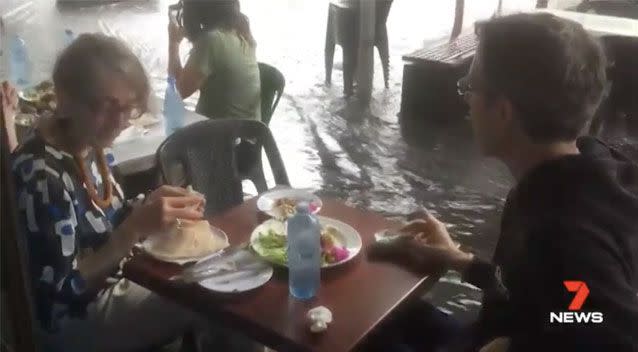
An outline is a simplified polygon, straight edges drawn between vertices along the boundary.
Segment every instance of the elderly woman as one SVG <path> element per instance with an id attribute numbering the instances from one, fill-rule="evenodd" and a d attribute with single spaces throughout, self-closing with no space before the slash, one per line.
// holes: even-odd
<path id="1" fill-rule="evenodd" d="M 57 60 L 53 74 L 58 109 L 53 116 L 40 121 L 32 136 L 15 149 L 13 168 L 17 185 L 20 212 L 28 242 L 30 271 L 39 327 L 47 351 L 129 351 L 159 344 L 178 336 L 197 321 L 192 314 L 135 284 L 122 285 L 114 276 L 122 259 L 129 253 L 134 245 L 146 237 L 167 231 L 180 219 L 201 219 L 204 199 L 183 189 L 164 186 L 154 191 L 140 204 L 129 203 L 110 172 L 114 159 L 107 149 L 130 122 L 146 111 L 149 94 L 149 82 L 142 65 L 132 52 L 119 40 L 99 34 L 83 34 L 67 47 Z"/>

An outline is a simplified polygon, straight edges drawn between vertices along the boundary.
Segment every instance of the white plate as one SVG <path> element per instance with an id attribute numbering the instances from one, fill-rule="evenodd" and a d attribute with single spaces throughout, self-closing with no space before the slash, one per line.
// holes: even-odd
<path id="1" fill-rule="evenodd" d="M 266 265 L 256 269 L 245 271 L 240 271 L 217 275 L 213 277 L 200 281 L 198 284 L 213 291 L 228 293 L 237 293 L 252 290 L 266 284 L 272 278 L 273 272 L 273 267 Z M 217 262 L 220 266 L 226 261 L 237 261 L 235 262 L 250 260 L 250 257 L 254 257 L 253 253 L 243 250 L 229 256 L 220 258 Z M 261 259 L 255 258 L 255 262 Z"/>
<path id="2" fill-rule="evenodd" d="M 116 138 L 113 144 L 123 143 L 127 141 L 134 140 L 141 138 L 145 135 L 145 128 L 134 125 L 132 125 L 120 132 L 120 133 Z"/>
<path id="3" fill-rule="evenodd" d="M 41 91 L 36 88 L 46 81 L 39 82 L 39 83 L 25 87 L 17 92 L 17 96 L 22 100 L 30 103 L 34 103 L 38 101 L 44 95 L 50 93 L 55 93 L 53 87 L 49 90 Z M 47 80 L 51 85 L 52 85 L 51 81 Z"/>
<path id="4" fill-rule="evenodd" d="M 321 268 L 329 268 L 341 265 L 351 260 L 358 255 L 362 247 L 362 242 L 360 234 L 353 228 L 349 225 L 338 220 L 322 216 L 318 216 L 321 226 L 331 226 L 338 230 L 339 234 L 336 239 L 340 245 L 347 248 L 349 252 L 349 256 L 345 259 L 339 262 L 328 264 L 323 264 Z M 284 223 L 278 220 L 270 219 L 261 224 L 254 229 L 251 235 L 250 240 L 251 246 L 258 255 L 261 255 L 263 249 L 262 249 L 257 240 L 261 233 L 266 233 L 271 229 L 278 233 L 286 235 Z M 281 265 L 281 263 L 272 262 L 276 265 Z"/>
<path id="5" fill-rule="evenodd" d="M 39 100 L 39 96 L 37 93 L 33 93 L 32 97 L 27 95 L 31 92 L 28 90 L 34 91 L 34 89 L 32 88 L 28 88 L 24 90 L 20 90 L 18 93 L 18 97 L 22 100 L 31 103 L 37 102 L 38 98 Z"/>
<path id="6" fill-rule="evenodd" d="M 30 103 L 34 103 L 38 101 L 39 100 L 41 95 L 44 95 L 44 92 L 40 92 L 36 90 L 35 86 L 30 86 L 18 92 L 18 97 L 22 100 Z"/>
<path id="7" fill-rule="evenodd" d="M 288 188 L 279 188 L 264 193 L 257 199 L 257 206 L 259 210 L 275 218 L 283 218 L 282 214 L 273 206 L 278 199 L 287 198 L 293 199 L 298 202 L 305 201 L 310 203 L 314 209 L 311 211 L 315 214 L 319 212 L 322 206 L 322 202 L 320 198 L 314 194 L 304 190 Z"/>
<path id="8" fill-rule="evenodd" d="M 210 225 L 211 230 L 214 236 L 218 236 L 226 242 L 226 247 L 214 252 L 208 253 L 204 255 L 196 257 L 182 257 L 178 258 L 174 257 L 166 256 L 160 253 L 157 253 L 152 250 L 152 238 L 148 239 L 141 244 L 142 249 L 147 253 L 156 259 L 161 261 L 179 264 L 179 265 L 183 265 L 187 263 L 195 262 L 203 260 L 215 255 L 228 246 L 229 242 L 226 233 L 222 230 L 214 226 Z"/>
<path id="9" fill-rule="evenodd" d="M 161 122 L 161 119 L 157 117 L 152 114 L 147 112 L 143 114 L 143 115 L 136 119 L 130 120 L 131 125 L 142 128 L 153 126 Z"/>

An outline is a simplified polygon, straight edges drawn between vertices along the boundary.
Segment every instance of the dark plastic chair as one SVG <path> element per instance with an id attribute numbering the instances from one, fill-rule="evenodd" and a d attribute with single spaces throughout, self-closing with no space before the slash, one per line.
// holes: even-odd
<path id="1" fill-rule="evenodd" d="M 635 63 L 638 52 L 638 41 L 635 37 L 613 36 L 608 35 L 601 38 L 606 50 L 608 65 L 607 76 L 609 80 L 608 96 L 604 97 L 590 125 L 590 134 L 604 136 L 607 132 L 624 128 L 629 135 L 638 131 L 638 102 L 635 98 L 638 87 L 638 67 Z M 575 12 L 594 13 L 600 15 L 638 19 L 638 0 L 607 1 L 585 0 L 575 7 Z"/>
<path id="2" fill-rule="evenodd" d="M 264 124 L 268 125 L 276 108 L 283 93 L 285 85 L 285 79 L 282 73 L 276 68 L 270 65 L 263 63 L 258 63 L 259 67 L 261 84 L 261 119 Z"/>
<path id="3" fill-rule="evenodd" d="M 347 8 L 341 7 L 331 3 L 329 7 L 326 36 L 325 51 L 325 81 L 327 85 L 331 85 L 331 78 L 334 56 L 335 46 L 339 44 L 342 48 L 343 58 L 343 69 L 344 93 L 347 97 L 353 94 L 354 73 L 356 70 L 358 50 L 359 32 L 359 10 L 357 7 Z M 378 50 L 382 65 L 385 87 L 389 87 L 389 46 L 387 30 L 387 20 L 392 3 L 392 0 L 376 0 L 375 36 L 374 43 Z"/>
<path id="4" fill-rule="evenodd" d="M 638 102 L 635 98 L 638 87 L 638 67 L 635 63 L 635 59 L 638 55 L 638 39 L 634 38 L 618 36 L 605 36 L 600 40 L 605 49 L 607 60 L 607 73 L 608 85 L 600 105 L 593 118 L 589 130 L 590 134 L 607 138 L 618 132 L 624 132 L 631 136 L 638 132 Z"/>
<path id="5" fill-rule="evenodd" d="M 287 174 L 274 138 L 266 125 L 256 120 L 226 119 L 203 121 L 187 126 L 168 137 L 157 150 L 157 159 L 161 175 L 165 183 L 180 186 L 192 185 L 194 189 L 204 194 L 207 198 L 206 215 L 215 214 L 242 203 L 243 199 L 242 180 L 251 180 L 260 193 L 268 190 L 262 166 L 261 152 L 262 146 L 265 151 L 277 185 L 289 185 Z M 250 164 L 241 160 L 247 156 L 252 158 Z M 247 152 L 240 146 L 248 144 Z M 239 138 L 244 143 L 237 144 Z"/>

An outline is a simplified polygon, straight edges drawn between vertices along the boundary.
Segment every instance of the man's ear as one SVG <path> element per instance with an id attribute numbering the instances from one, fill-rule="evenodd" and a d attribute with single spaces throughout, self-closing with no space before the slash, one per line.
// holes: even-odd
<path id="1" fill-rule="evenodd" d="M 510 100 L 504 97 L 499 97 L 497 104 L 497 117 L 502 125 L 511 125 L 514 120 L 514 108 Z"/>
<path id="2" fill-rule="evenodd" d="M 506 145 L 510 143 L 513 133 L 516 128 L 514 125 L 514 108 L 509 100 L 503 96 L 499 96 L 494 99 L 492 105 L 492 131 L 493 137 L 497 139 L 500 145 Z"/>

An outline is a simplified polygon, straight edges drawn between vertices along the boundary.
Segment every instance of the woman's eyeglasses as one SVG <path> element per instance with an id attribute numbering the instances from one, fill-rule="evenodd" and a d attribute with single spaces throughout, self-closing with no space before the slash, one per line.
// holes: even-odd
<path id="1" fill-rule="evenodd" d="M 133 120 L 141 117 L 144 113 L 146 111 L 139 106 L 135 104 L 120 105 L 116 99 L 112 98 L 105 98 L 97 103 L 95 106 L 95 110 L 106 114 L 110 116 L 122 116 L 128 120 Z"/>

